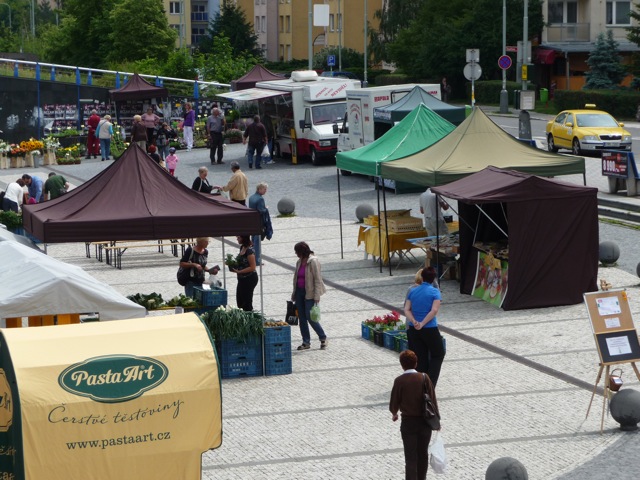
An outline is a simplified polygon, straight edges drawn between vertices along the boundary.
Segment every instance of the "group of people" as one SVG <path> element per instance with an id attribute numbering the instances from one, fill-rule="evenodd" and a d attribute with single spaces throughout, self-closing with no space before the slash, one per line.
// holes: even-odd
<path id="1" fill-rule="evenodd" d="M 23 204 L 35 204 L 49 200 L 53 200 L 62 195 L 66 194 L 70 186 L 69 182 L 61 175 L 54 172 L 50 172 L 45 182 L 39 177 L 35 175 L 24 174 L 14 182 L 9 183 L 2 197 L 2 202 L 0 202 L 0 207 L 5 211 L 13 211 L 20 214 Z"/>
<path id="2" fill-rule="evenodd" d="M 110 149 L 114 133 L 111 115 L 107 114 L 101 119 L 94 108 L 87 122 L 88 128 L 86 159 L 92 158 L 96 158 L 100 153 L 102 161 L 109 160 L 111 154 Z"/>

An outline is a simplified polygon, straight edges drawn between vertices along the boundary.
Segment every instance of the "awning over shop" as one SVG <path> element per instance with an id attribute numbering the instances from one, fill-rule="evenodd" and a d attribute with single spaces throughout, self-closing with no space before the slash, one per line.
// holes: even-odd
<path id="1" fill-rule="evenodd" d="M 252 88 L 239 91 L 222 93 L 216 95 L 218 96 L 233 100 L 240 101 L 253 101 L 271 97 L 281 95 L 289 95 L 288 92 L 279 91 L 257 88 Z"/>
<path id="2" fill-rule="evenodd" d="M 542 48 L 537 48 L 535 54 L 535 59 L 534 63 L 539 64 L 547 65 L 551 65 L 554 63 L 556 56 L 556 51 L 550 49 Z"/>

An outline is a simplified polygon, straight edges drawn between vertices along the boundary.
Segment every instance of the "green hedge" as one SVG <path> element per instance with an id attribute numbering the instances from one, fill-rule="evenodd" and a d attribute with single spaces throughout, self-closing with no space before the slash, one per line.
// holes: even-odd
<path id="1" fill-rule="evenodd" d="M 500 93 L 502 89 L 502 80 L 493 80 L 491 81 L 476 81 L 474 86 L 475 88 L 475 99 L 476 103 L 487 104 L 500 104 Z M 506 89 L 508 93 L 508 102 L 510 106 L 514 106 L 514 90 L 522 90 L 522 85 L 520 82 L 508 81 L 506 83 Z M 471 84 L 469 81 L 466 85 L 467 97 L 469 100 L 471 97 Z M 528 83 L 528 90 L 536 90 L 537 86 L 532 83 Z M 539 95 L 535 95 L 538 99 Z"/>
<path id="2" fill-rule="evenodd" d="M 568 90 L 556 90 L 554 96 L 554 102 L 558 110 L 577 109 L 584 108 L 586 104 L 595 104 L 597 109 L 606 111 L 615 117 L 621 119 L 635 119 L 637 110 L 640 103 L 640 92 L 628 90 L 580 90 L 576 91 Z"/>

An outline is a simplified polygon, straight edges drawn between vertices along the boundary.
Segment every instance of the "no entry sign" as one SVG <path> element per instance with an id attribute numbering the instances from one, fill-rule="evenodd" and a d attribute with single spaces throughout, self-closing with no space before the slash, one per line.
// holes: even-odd
<path id="1" fill-rule="evenodd" d="M 505 70 L 509 69 L 512 65 L 512 61 L 510 57 L 507 55 L 503 55 L 499 57 L 498 64 L 501 69 Z"/>

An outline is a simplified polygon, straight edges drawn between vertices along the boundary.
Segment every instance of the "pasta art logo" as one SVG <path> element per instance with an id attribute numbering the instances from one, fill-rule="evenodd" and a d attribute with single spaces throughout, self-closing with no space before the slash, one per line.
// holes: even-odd
<path id="1" fill-rule="evenodd" d="M 89 398 L 97 402 L 108 403 L 115 403 L 128 401 L 140 397 L 143 393 L 156 387 L 165 381 L 168 375 L 168 369 L 164 364 L 152 358 L 129 355 L 109 355 L 91 358 L 79 363 L 74 364 L 65 369 L 58 378 L 59 385 L 65 390 L 75 395 Z"/>

